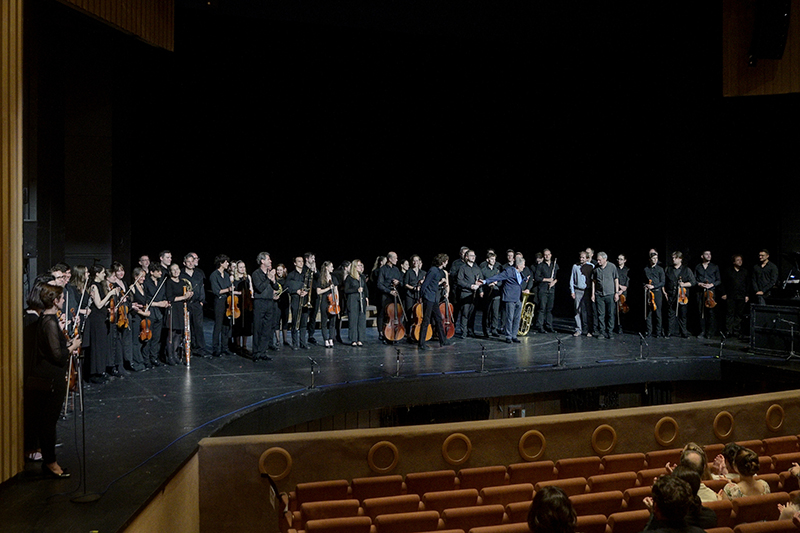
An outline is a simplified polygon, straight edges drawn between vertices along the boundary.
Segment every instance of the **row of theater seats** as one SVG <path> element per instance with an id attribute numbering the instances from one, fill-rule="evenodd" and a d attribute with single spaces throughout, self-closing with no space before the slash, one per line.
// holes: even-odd
<path id="1" fill-rule="evenodd" d="M 584 528 L 583 533 L 623 531 L 620 520 L 638 524 L 647 513 L 642 500 L 649 495 L 653 478 L 666 472 L 665 463 L 678 463 L 681 449 L 649 452 L 593 456 L 482 467 L 411 473 L 402 475 L 390 475 L 305 483 L 300 483 L 289 496 L 284 531 L 335 531 L 318 528 L 330 521 L 356 520 L 373 532 L 399 531 L 408 532 L 449 529 L 468 531 L 485 526 L 508 526 L 508 531 L 517 531 L 512 526 L 524 523 L 531 500 L 536 491 L 547 485 L 558 485 L 566 491 L 582 521 L 594 517 L 594 529 Z M 800 448 L 797 436 L 739 442 L 760 454 L 763 473 L 758 475 L 770 484 L 772 494 L 730 501 L 725 500 L 708 504 L 717 512 L 720 527 L 734 527 L 747 522 L 777 518 L 777 503 L 787 503 L 791 491 L 799 491 L 796 478 L 786 472 L 794 461 L 800 462 Z M 706 446 L 709 461 L 722 451 L 722 445 Z M 715 491 L 721 490 L 727 480 L 706 482 Z M 396 525 L 403 520 L 418 521 L 417 525 Z"/>

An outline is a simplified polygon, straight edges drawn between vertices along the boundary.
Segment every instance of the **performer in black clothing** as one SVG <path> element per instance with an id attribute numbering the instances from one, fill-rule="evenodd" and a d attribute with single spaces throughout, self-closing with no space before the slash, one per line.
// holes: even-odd
<path id="1" fill-rule="evenodd" d="M 292 349 L 296 350 L 300 348 L 309 349 L 307 338 L 308 333 L 307 324 L 309 317 L 311 303 L 310 296 L 313 282 L 310 270 L 304 268 L 304 256 L 297 256 L 294 260 L 294 268 L 288 272 L 286 280 L 286 289 L 291 297 L 292 335 Z"/>
<path id="2" fill-rule="evenodd" d="M 494 285 L 484 285 L 482 284 L 480 288 L 482 315 L 482 327 L 485 337 L 493 336 L 498 337 L 501 335 L 502 331 L 500 306 L 501 302 L 501 291 Z M 486 279 L 500 274 L 500 267 L 496 260 L 496 254 L 490 251 L 487 255 L 486 260 L 481 269 L 481 279 Z"/>
<path id="3" fill-rule="evenodd" d="M 319 304 L 320 324 L 325 347 L 334 347 L 336 321 L 338 313 L 330 313 L 328 308 L 335 304 L 341 307 L 338 288 L 332 275 L 334 270 L 333 263 L 326 261 L 321 266 L 319 276 L 315 290 Z"/>
<path id="4" fill-rule="evenodd" d="M 173 263 L 170 267 L 170 278 L 166 281 L 164 289 L 166 298 L 170 303 L 169 315 L 167 321 L 167 329 L 169 336 L 166 351 L 166 364 L 175 365 L 180 363 L 187 364 L 186 355 L 187 348 L 186 343 L 187 326 L 191 334 L 191 316 L 188 325 L 184 319 L 186 309 L 194 295 L 192 290 L 193 282 L 182 274 L 181 270 L 177 263 Z M 190 335 L 189 342 L 191 343 L 194 337 Z"/>
<path id="5" fill-rule="evenodd" d="M 310 305 L 308 311 L 308 320 L 306 326 L 308 332 L 307 343 L 313 345 L 317 344 L 314 334 L 316 327 L 316 316 L 323 308 L 316 292 L 316 288 L 320 273 L 317 267 L 316 262 L 315 253 L 307 252 L 303 255 L 304 261 L 304 277 L 310 278 L 311 282 L 309 292 Z"/>
<path id="6" fill-rule="evenodd" d="M 444 331 L 443 321 L 439 307 L 440 295 L 440 290 L 448 291 L 447 278 L 444 273 L 449 259 L 446 254 L 438 254 L 432 261 L 432 266 L 428 271 L 421 287 L 420 292 L 423 304 L 423 319 L 420 331 L 426 332 L 432 320 L 441 345 L 445 347 L 449 342 Z M 419 349 L 424 350 L 427 348 L 425 339 L 426 335 L 420 335 L 419 344 Z"/>
<path id="7" fill-rule="evenodd" d="M 349 260 L 344 260 L 332 274 L 332 278 L 337 287 L 341 287 L 340 294 L 340 312 L 336 319 L 336 340 L 341 343 L 344 343 L 341 333 L 343 318 L 348 313 L 346 298 L 343 294 L 344 281 L 348 274 L 351 263 Z"/>
<path id="8" fill-rule="evenodd" d="M 555 290 L 555 286 L 557 282 L 558 266 L 556 261 L 552 257 L 552 252 L 548 249 L 544 249 L 542 253 L 543 257 L 543 261 L 537 265 L 534 274 L 535 280 L 537 284 L 538 304 L 538 315 L 536 325 L 537 332 L 542 333 L 546 331 L 553 331 L 553 313 Z"/>
<path id="9" fill-rule="evenodd" d="M 233 339 L 233 351 L 241 355 L 251 355 L 247 348 L 247 337 L 252 337 L 253 333 L 253 298 L 252 281 L 251 277 L 247 272 L 247 268 L 246 263 L 242 260 L 233 262 L 233 276 L 234 294 L 238 295 L 240 299 L 241 311 L 240 318 L 233 322 L 231 334 Z"/>
<path id="10" fill-rule="evenodd" d="M 277 317 L 278 313 L 277 302 L 281 289 L 276 276 L 276 270 L 272 269 L 271 255 L 266 252 L 260 252 L 256 259 L 259 266 L 252 274 L 253 304 L 253 361 L 272 359 L 267 354 L 267 350 L 278 350 L 279 346 L 276 341 L 275 328 L 278 323 Z"/>
<path id="11" fill-rule="evenodd" d="M 419 299 L 419 289 L 427 272 L 422 268 L 422 261 L 419 255 L 414 254 L 411 258 L 411 268 L 404 273 L 403 282 L 405 298 L 403 302 L 407 313 Z"/>
<path id="12" fill-rule="evenodd" d="M 397 266 L 398 257 L 396 253 L 390 251 L 387 255 L 387 262 L 378 270 L 377 282 L 376 286 L 380 297 L 379 302 L 379 307 L 377 311 L 377 323 L 379 338 L 386 343 L 383 333 L 385 322 L 385 310 L 388 305 L 394 301 L 395 297 L 400 298 L 399 288 L 402 284 L 403 276 Z"/>
<path id="13" fill-rule="evenodd" d="M 111 364 L 108 373 L 114 376 L 120 376 L 124 367 L 135 372 L 144 370 L 144 366 L 140 363 L 135 367 L 132 362 L 132 356 L 133 344 L 129 318 L 131 302 L 126 285 L 123 279 L 125 272 L 124 266 L 118 262 L 113 262 L 108 272 L 107 281 L 113 286 L 119 287 L 120 297 L 116 303 L 116 322 L 110 325 Z"/>
<path id="14" fill-rule="evenodd" d="M 651 249 L 649 253 L 649 265 L 644 268 L 644 279 L 647 280 L 644 284 L 645 294 L 645 317 L 646 327 L 645 336 L 659 337 L 663 335 L 662 324 L 663 291 L 665 284 L 665 271 L 658 263 L 658 254 L 655 250 Z"/>
<path id="15" fill-rule="evenodd" d="M 133 269 L 133 283 L 131 287 L 130 296 L 131 304 L 129 315 L 132 349 L 131 368 L 137 371 L 151 368 L 152 366 L 149 361 L 144 358 L 146 344 L 151 340 L 145 339 L 141 339 L 141 326 L 144 319 L 149 319 L 151 313 L 147 306 L 148 301 L 144 289 L 143 283 L 147 275 L 147 271 L 138 266 Z"/>
<path id="16" fill-rule="evenodd" d="M 763 305 L 767 303 L 766 300 L 770 295 L 770 293 L 777 283 L 779 274 L 777 266 L 769 260 L 770 256 L 768 250 L 764 249 L 759 252 L 759 263 L 753 267 L 752 276 L 752 289 L 755 295 L 755 302 Z"/>
<path id="17" fill-rule="evenodd" d="M 456 282 L 460 312 L 460 338 L 464 338 L 468 336 L 475 337 L 476 296 L 481 284 L 479 282 L 482 278 L 481 268 L 475 263 L 475 252 L 472 250 L 467 250 L 463 257 L 463 263 L 458 270 Z"/>
<path id="18" fill-rule="evenodd" d="M 679 289 L 684 289 L 688 292 L 689 288 L 693 287 L 696 283 L 694 275 L 691 269 L 687 266 L 683 264 L 683 255 L 681 251 L 672 252 L 672 256 L 673 265 L 665 270 L 665 285 L 664 289 L 667 298 L 666 305 L 668 320 L 668 336 L 679 334 L 684 338 L 688 338 L 689 334 L 687 324 L 688 304 L 683 304 L 680 302 Z"/>
<path id="19" fill-rule="evenodd" d="M 743 266 L 743 260 L 742 256 L 737 254 L 732 257 L 732 263 L 729 268 L 724 271 L 723 283 L 724 293 L 721 298 L 726 304 L 726 330 L 728 335 L 740 337 L 742 333 L 741 325 L 745 314 L 746 306 L 749 301 L 749 280 L 748 271 Z"/>
<path id="20" fill-rule="evenodd" d="M 348 313 L 348 330 L 349 340 L 352 346 L 362 346 L 366 339 L 366 314 L 369 303 L 369 293 L 367 285 L 367 281 L 364 275 L 364 265 L 360 260 L 355 259 L 351 262 L 349 274 L 344 282 L 344 292 L 346 297 Z"/>
<path id="21" fill-rule="evenodd" d="M 716 310 L 715 307 L 710 307 L 710 302 L 715 301 L 719 296 L 719 289 L 722 282 L 719 266 L 711 262 L 711 252 L 707 250 L 701 254 L 701 262 L 695 268 L 694 273 L 697 284 L 695 294 L 695 303 L 699 312 L 701 337 L 710 338 L 717 334 Z"/>
<path id="22" fill-rule="evenodd" d="M 84 336 L 88 350 L 87 358 L 88 362 L 88 373 L 84 368 L 84 375 L 89 375 L 89 381 L 96 383 L 104 383 L 108 378 L 107 370 L 112 366 L 109 327 L 109 303 L 112 298 L 119 298 L 120 294 L 118 287 L 110 287 L 106 279 L 106 269 L 100 265 L 96 264 L 89 269 L 89 277 L 93 282 L 88 289 L 91 300 L 90 312 L 88 316 Z"/>
<path id="23" fill-rule="evenodd" d="M 26 417 L 31 417 L 32 422 L 29 426 L 33 432 L 29 439 L 38 442 L 41 449 L 43 474 L 58 478 L 70 477 L 57 463 L 55 450 L 56 444 L 56 427 L 67 390 L 66 375 L 70 354 L 81 347 L 80 337 L 68 340 L 61 328 L 57 314 L 63 303 L 63 287 L 42 283 L 39 295 L 43 308 L 35 328 L 32 348 L 27 354 L 28 360 L 24 366 L 28 369 L 25 386 L 26 405 L 30 410 L 26 413 Z"/>
<path id="24" fill-rule="evenodd" d="M 619 279 L 619 283 L 620 297 L 617 303 L 618 313 L 615 333 L 621 334 L 623 331 L 622 322 L 625 315 L 620 308 L 622 307 L 621 301 L 624 299 L 626 305 L 630 306 L 627 290 L 630 282 L 630 272 L 629 267 L 626 266 L 627 259 L 624 254 L 618 254 L 617 261 L 617 268 Z"/>
<path id="25" fill-rule="evenodd" d="M 143 283 L 146 298 L 149 305 L 152 339 L 143 346 L 143 360 L 155 368 L 161 365 L 160 358 L 164 345 L 163 333 L 169 331 L 164 326 L 166 315 L 166 311 L 170 306 L 170 302 L 166 299 L 164 285 L 168 277 L 161 266 L 150 264 L 149 275 Z"/>
<path id="26" fill-rule="evenodd" d="M 241 318 L 241 298 L 238 299 L 236 309 L 231 308 L 231 317 L 227 316 L 229 307 L 228 300 L 236 296 L 232 279 L 228 269 L 230 265 L 230 258 L 224 254 L 215 256 L 214 263 L 215 269 L 209 276 L 210 289 L 215 298 L 214 305 L 214 326 L 212 336 L 212 357 L 219 357 L 226 355 L 232 355 L 229 349 L 231 338 L 231 322 Z M 236 313 L 240 314 L 238 318 L 234 317 Z"/>
<path id="27" fill-rule="evenodd" d="M 193 296 L 188 304 L 191 323 L 191 340 L 192 356 L 203 357 L 208 355 L 206 348 L 203 326 L 203 309 L 205 301 L 205 276 L 203 271 L 198 268 L 199 258 L 196 253 L 189 253 L 184 258 L 184 266 L 182 270 L 182 275 L 191 281 Z"/>

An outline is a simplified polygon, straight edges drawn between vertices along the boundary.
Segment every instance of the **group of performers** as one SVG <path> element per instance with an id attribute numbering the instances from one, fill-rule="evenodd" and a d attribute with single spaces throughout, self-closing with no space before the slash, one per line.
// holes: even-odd
<path id="1" fill-rule="evenodd" d="M 287 345 L 294 349 L 306 349 L 319 342 L 315 340 L 318 322 L 324 346 L 331 349 L 337 341 L 357 347 L 365 344 L 368 314 L 373 308 L 380 342 L 413 341 L 423 350 L 431 338 L 447 345 L 453 337 L 503 337 L 509 343 L 518 342 L 519 334 L 553 332 L 553 311 L 560 266 L 549 249 L 542 250 L 529 264 L 520 252 L 507 250 L 503 261 L 490 249 L 479 263 L 475 251 L 463 246 L 452 264 L 446 254 L 438 254 L 426 270 L 419 254 L 402 261 L 394 251 L 377 258 L 368 274 L 362 260 L 345 261 L 336 268 L 329 260 L 318 266 L 313 252 L 297 256 L 288 264 L 273 265 L 269 252 L 257 254 L 255 270 L 248 272 L 246 261 L 232 261 L 227 255 L 218 255 L 208 277 L 199 267 L 197 253 L 186 254 L 179 265 L 165 249 L 152 264 L 148 255 L 141 256 L 127 284 L 125 267 L 116 261 L 108 267 L 57 264 L 36 281 L 63 287 L 64 300 L 58 315 L 68 339 L 81 338 L 85 379 L 98 384 L 127 370 L 136 372 L 166 364 L 190 364 L 191 357 L 220 356 L 238 353 L 257 361 L 271 359 L 269 353 Z M 700 335 L 710 337 L 718 332 L 716 301 L 726 301 L 725 332 L 739 334 L 747 303 L 753 298 L 762 301 L 778 281 L 778 271 L 765 249 L 750 273 L 742 265 L 742 256 L 736 256 L 724 271 L 711 261 L 711 251 L 704 251 L 694 269 L 686 265 L 681 251 L 672 253 L 668 266 L 661 266 L 657 250 L 650 250 L 643 277 L 644 335 L 688 337 L 687 319 L 691 309 L 697 309 Z M 578 261 L 571 267 L 568 283 L 574 311 L 574 334 L 607 338 L 621 331 L 633 289 L 624 253 L 614 261 L 590 248 L 580 252 Z M 213 308 L 214 323 L 211 346 L 207 348 L 203 328 L 205 306 Z M 29 304 L 26 317 L 36 318 L 39 311 Z M 530 302 L 535 313 L 522 313 L 525 302 Z M 343 317 L 347 320 L 348 338 L 342 338 Z M 483 324 L 475 328 L 479 310 Z"/>

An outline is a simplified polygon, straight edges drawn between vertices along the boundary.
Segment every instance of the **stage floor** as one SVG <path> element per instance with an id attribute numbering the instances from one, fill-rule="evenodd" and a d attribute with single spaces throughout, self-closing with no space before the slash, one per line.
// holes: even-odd
<path id="1" fill-rule="evenodd" d="M 782 358 L 749 354 L 745 343 L 729 339 L 722 347 L 720 340 L 667 338 L 642 340 L 638 334 L 621 334 L 610 340 L 570 336 L 568 324 L 555 324 L 562 331 L 525 337 L 520 344 L 507 344 L 501 339 L 456 339 L 452 346 L 440 347 L 434 341 L 424 353 L 406 342 L 386 346 L 378 341 L 375 327 L 368 330 L 370 341 L 362 349 L 339 344 L 334 348 L 316 347 L 295 351 L 286 346 L 269 361 L 255 362 L 243 357 L 193 358 L 190 368 L 165 366 L 139 373 L 130 373 L 102 385 L 86 385 L 84 391 L 84 423 L 72 412 L 58 424 L 58 462 L 73 475 L 67 480 L 44 479 L 38 472 L 39 463 L 29 463 L 24 472 L 0 486 L 0 531 L 75 532 L 120 530 L 192 453 L 200 439 L 213 435 L 233 420 L 243 420 L 271 405 L 283 404 L 295 397 L 313 405 L 316 394 L 352 394 L 357 402 L 399 405 L 419 399 L 422 392 L 428 402 L 575 389 L 626 383 L 663 380 L 722 379 L 721 368 L 725 362 L 741 367 L 744 375 L 770 375 L 778 371 L 800 372 L 800 363 Z M 76 503 L 71 500 L 89 493 L 100 496 L 93 503 Z M 86 478 L 82 479 L 84 442 Z M 206 336 L 210 338 L 211 324 L 206 322 Z"/>

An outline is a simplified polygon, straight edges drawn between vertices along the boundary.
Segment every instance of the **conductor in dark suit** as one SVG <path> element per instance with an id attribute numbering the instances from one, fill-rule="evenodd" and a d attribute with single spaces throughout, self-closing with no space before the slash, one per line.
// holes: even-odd
<path id="1" fill-rule="evenodd" d="M 514 268 L 506 268 L 499 274 L 482 281 L 482 284 L 490 285 L 496 283 L 501 284 L 501 298 L 504 311 L 506 342 L 511 343 L 513 342 L 520 343 L 517 336 L 519 328 L 521 316 L 521 294 L 523 286 L 525 286 L 530 276 L 523 276 L 522 273 L 525 268 L 525 260 L 521 255 L 514 258 Z"/>

